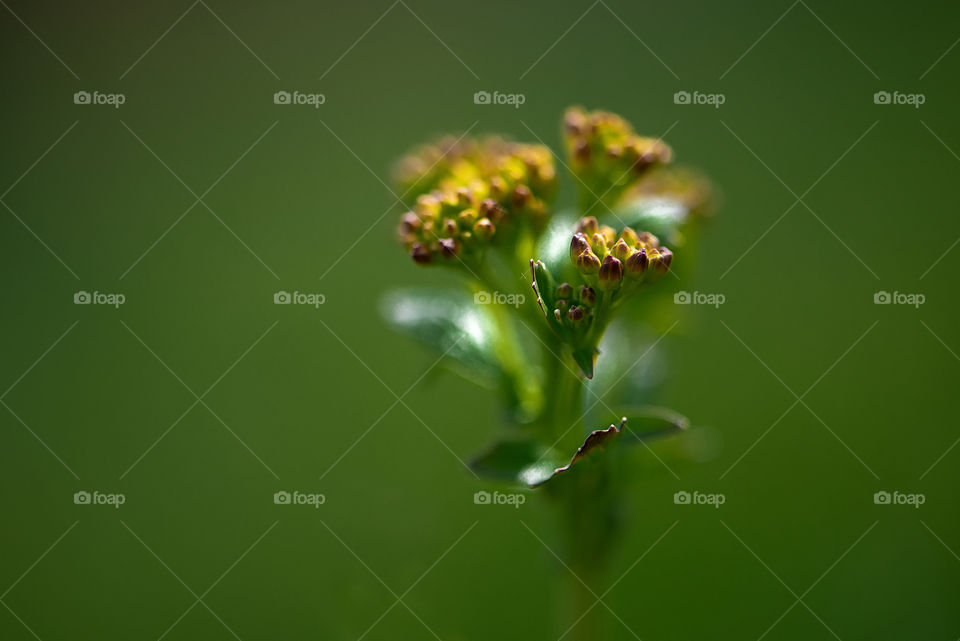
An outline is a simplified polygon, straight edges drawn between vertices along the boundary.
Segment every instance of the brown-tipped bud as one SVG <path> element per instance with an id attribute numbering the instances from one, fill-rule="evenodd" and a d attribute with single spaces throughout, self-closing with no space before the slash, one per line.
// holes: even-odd
<path id="1" fill-rule="evenodd" d="M 438 198 L 430 194 L 423 194 L 417 198 L 416 205 L 416 209 L 421 215 L 429 217 L 438 215 L 442 204 Z"/>
<path id="2" fill-rule="evenodd" d="M 623 275 L 623 265 L 619 260 L 612 256 L 608 256 L 604 259 L 599 271 L 599 285 L 602 291 L 610 291 L 618 286 Z"/>
<path id="3" fill-rule="evenodd" d="M 453 236 L 457 234 L 459 228 L 456 222 L 453 219 L 447 218 L 443 220 L 441 228 L 443 234 L 447 236 Z"/>
<path id="4" fill-rule="evenodd" d="M 495 224 L 499 222 L 503 215 L 503 210 L 496 200 L 492 199 L 485 199 L 480 205 L 479 212 L 482 217 L 485 217 Z"/>
<path id="5" fill-rule="evenodd" d="M 529 188 L 524 185 L 518 185 L 513 189 L 512 200 L 513 206 L 518 209 L 525 207 L 529 202 L 532 197 L 532 194 Z"/>
<path id="6" fill-rule="evenodd" d="M 573 159 L 578 162 L 585 164 L 589 162 L 591 155 L 591 151 L 588 143 L 584 140 L 578 140 L 574 146 L 573 151 Z"/>
<path id="7" fill-rule="evenodd" d="M 473 225 L 476 221 L 478 216 L 476 210 L 472 208 L 469 208 L 464 210 L 458 214 L 458 221 L 461 225 L 468 226 Z"/>
<path id="8" fill-rule="evenodd" d="M 576 110 L 569 110 L 565 116 L 564 121 L 564 127 L 567 134 L 571 136 L 581 135 L 587 125 L 587 120 L 585 115 L 582 111 Z"/>
<path id="9" fill-rule="evenodd" d="M 597 219 L 595 217 L 589 216 L 579 220 L 577 224 L 576 231 L 581 233 L 589 237 L 590 236 L 597 232 L 599 227 Z"/>
<path id="10" fill-rule="evenodd" d="M 615 160 L 620 158 L 623 154 L 623 150 L 621 146 L 616 144 L 609 144 L 606 149 L 606 156 L 611 159 Z"/>
<path id="11" fill-rule="evenodd" d="M 404 235 L 409 234 L 420 229 L 422 225 L 420 218 L 414 212 L 407 212 L 401 217 L 400 232 Z"/>
<path id="12" fill-rule="evenodd" d="M 654 235 L 648 232 L 642 232 L 638 234 L 638 242 L 643 245 L 654 248 L 659 246 L 659 239 Z"/>
<path id="13" fill-rule="evenodd" d="M 507 185 L 504 179 L 499 176 L 494 176 L 489 180 L 490 194 L 494 199 L 499 199 L 503 197 L 507 190 Z"/>
<path id="14" fill-rule="evenodd" d="M 584 234 L 582 233 L 577 233 L 572 237 L 570 249 L 570 256 L 572 261 L 576 262 L 578 257 L 585 251 L 589 250 L 590 246 Z"/>
<path id="15" fill-rule="evenodd" d="M 555 309 L 554 311 L 554 315 L 557 322 L 562 322 L 562 315 L 560 311 L 561 310 Z"/>
<path id="16" fill-rule="evenodd" d="M 640 250 L 636 251 L 629 256 L 626 262 L 626 270 L 627 274 L 636 277 L 641 276 L 647 269 L 649 265 L 649 259 L 645 250 L 642 247 Z"/>
<path id="17" fill-rule="evenodd" d="M 582 286 L 579 290 L 579 296 L 580 300 L 583 304 L 590 305 L 595 304 L 596 300 L 596 294 L 595 290 L 590 287 L 586 286 Z"/>
<path id="18" fill-rule="evenodd" d="M 422 265 L 429 264 L 432 260 L 432 255 L 425 245 L 421 243 L 415 243 L 411 248 L 411 256 L 416 263 Z"/>
<path id="19" fill-rule="evenodd" d="M 621 231 L 620 238 L 626 242 L 628 246 L 632 248 L 636 248 L 639 242 L 637 233 L 630 227 L 626 227 Z"/>
<path id="20" fill-rule="evenodd" d="M 490 239 L 495 234 L 495 227 L 491 221 L 487 218 L 482 218 L 475 222 L 472 228 L 475 235 L 480 239 L 485 241 Z"/>
<path id="21" fill-rule="evenodd" d="M 556 308 L 559 312 L 564 313 L 568 310 L 570 306 L 570 302 L 565 299 L 561 299 L 556 301 Z"/>
<path id="22" fill-rule="evenodd" d="M 573 291 L 572 286 L 567 283 L 563 283 L 556 288 L 556 294 L 558 298 L 571 298 Z"/>
<path id="23" fill-rule="evenodd" d="M 466 208 L 472 206 L 470 190 L 464 187 L 459 187 L 456 192 L 457 205 L 461 208 Z"/>
<path id="24" fill-rule="evenodd" d="M 582 320 L 585 316 L 584 310 L 581 308 L 574 305 L 570 307 L 566 314 L 568 319 L 573 322 L 576 323 Z"/>
<path id="25" fill-rule="evenodd" d="M 673 256 L 672 252 L 668 249 L 664 247 L 659 249 L 659 259 L 656 266 L 659 271 L 663 272 L 667 272 L 670 268 L 672 262 Z"/>
<path id="26" fill-rule="evenodd" d="M 594 233 L 590 239 L 590 244 L 593 251 L 598 257 L 603 258 L 608 254 L 606 239 L 601 233 Z"/>
<path id="27" fill-rule="evenodd" d="M 622 238 L 615 243 L 611 249 L 610 254 L 622 262 L 627 260 L 630 255 L 632 250 Z"/>
<path id="28" fill-rule="evenodd" d="M 460 244 L 458 240 L 453 238 L 442 238 L 438 240 L 441 253 L 445 258 L 450 259 L 454 258 L 459 252 L 460 248 Z"/>
<path id="29" fill-rule="evenodd" d="M 577 267 L 580 272 L 587 275 L 597 274 L 601 267 L 601 261 L 593 252 L 589 250 L 582 252 L 577 258 Z"/>

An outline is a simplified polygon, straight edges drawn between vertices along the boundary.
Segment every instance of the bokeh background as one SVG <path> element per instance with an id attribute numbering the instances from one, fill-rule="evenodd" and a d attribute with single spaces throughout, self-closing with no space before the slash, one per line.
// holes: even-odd
<path id="1" fill-rule="evenodd" d="M 956 395 L 960 366 L 956 295 L 960 129 L 956 120 L 960 21 L 949 3 L 697 2 L 286 2 L 62 3 L 4 0 L 0 15 L 3 149 L 0 165 L 3 308 L 0 373 L 0 486 L 4 526 L 0 531 L 0 639 L 414 639 L 557 638 L 579 612 L 556 612 L 555 586 L 570 577 L 548 550 L 557 541 L 549 514 L 533 496 L 519 509 L 473 504 L 479 484 L 460 464 L 503 429 L 494 395 L 437 368 L 410 390 L 435 356 L 384 327 L 378 299 L 394 285 L 454 283 L 452 273 L 415 268 L 392 239 L 398 207 L 386 184 L 393 159 L 413 144 L 446 132 L 499 132 L 559 147 L 559 116 L 570 103 L 618 111 L 648 135 L 666 135 L 680 160 L 702 168 L 723 190 L 721 214 L 705 227 L 693 276 L 663 286 L 725 295 L 725 305 L 690 307 L 669 343 L 669 380 L 660 399 L 718 437 L 710 460 L 659 465 L 642 449 L 633 455 L 642 474 L 630 490 L 625 537 L 607 595 L 611 638 L 956 639 L 960 634 L 960 537 Z M 324 294 L 322 307 L 273 305 L 277 289 Z M 721 509 L 673 504 L 678 490 L 724 494 Z M 273 504 L 278 490 L 325 494 L 321 508 Z M 524 94 L 521 108 L 473 104 L 480 90 Z M 325 94 L 322 107 L 273 104 L 280 90 Z M 73 304 L 79 290 L 124 294 L 122 307 Z M 124 494 L 121 508 L 73 503 L 80 490 Z M 724 94 L 722 107 L 674 104 L 676 91 Z M 76 91 L 124 94 L 123 106 L 73 104 Z M 923 306 L 873 304 L 880 290 L 925 295 Z M 874 504 L 877 491 L 924 495 L 922 507 Z M 924 94 L 922 106 L 874 104 L 877 91 Z"/>

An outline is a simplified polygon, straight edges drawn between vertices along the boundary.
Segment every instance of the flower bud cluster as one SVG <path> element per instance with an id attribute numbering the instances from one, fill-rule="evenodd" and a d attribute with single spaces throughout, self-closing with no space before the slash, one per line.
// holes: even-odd
<path id="1" fill-rule="evenodd" d="M 419 153 L 404 160 L 401 165 L 400 182 L 417 188 L 430 185 L 430 189 L 418 195 L 412 210 L 402 216 L 399 231 L 400 239 L 415 262 L 424 265 L 465 255 L 478 256 L 489 245 L 504 237 L 510 238 L 519 226 L 528 225 L 537 230 L 542 229 L 548 218 L 548 204 L 555 190 L 556 177 L 551 152 L 543 146 L 507 142 L 497 138 L 480 142 L 474 141 L 440 144 L 422 149 Z"/>
<path id="2" fill-rule="evenodd" d="M 579 220 L 570 247 L 570 258 L 573 264 L 589 284 L 596 285 L 601 292 L 615 292 L 623 287 L 643 281 L 648 282 L 668 271 L 672 262 L 673 254 L 667 247 L 661 247 L 656 236 L 647 232 L 636 233 L 631 227 L 625 227 L 618 236 L 613 228 L 599 224 L 594 216 Z"/>
<path id="3" fill-rule="evenodd" d="M 564 122 L 565 139 L 572 170 L 597 197 L 612 203 L 632 184 L 649 169 L 671 161 L 673 151 L 659 139 L 638 136 L 629 123 L 616 114 L 602 111 L 588 112 L 579 107 L 573 107 L 566 112 Z"/>

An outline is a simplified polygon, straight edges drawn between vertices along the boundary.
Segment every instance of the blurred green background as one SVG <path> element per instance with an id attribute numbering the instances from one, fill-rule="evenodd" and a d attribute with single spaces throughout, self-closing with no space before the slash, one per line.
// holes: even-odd
<path id="1" fill-rule="evenodd" d="M 632 567 L 606 596 L 611 638 L 956 639 L 960 634 L 960 531 L 955 408 L 960 346 L 956 295 L 960 126 L 956 123 L 958 10 L 944 3 L 554 2 L 194 3 L 39 3 L 5 0 L 0 15 L 3 45 L 0 179 L 4 304 L 2 344 L 2 533 L 0 537 L 0 638 L 7 639 L 401 639 L 556 639 L 580 612 L 556 612 L 555 590 L 568 574 L 541 542 L 556 544 L 549 512 L 533 496 L 519 509 L 472 503 L 480 484 L 460 464 L 502 430 L 494 395 L 437 369 L 408 391 L 436 357 L 384 327 L 376 309 L 382 294 L 393 286 L 456 282 L 451 272 L 417 269 L 392 239 L 398 208 L 385 182 L 394 159 L 412 145 L 446 132 L 498 132 L 559 147 L 559 120 L 570 103 L 617 111 L 647 135 L 666 135 L 680 161 L 702 168 L 724 192 L 720 215 L 705 227 L 693 277 L 663 287 L 725 295 L 725 305 L 690 307 L 669 341 L 668 382 L 661 401 L 719 437 L 714 457 L 698 464 L 664 458 L 668 471 L 642 449 L 632 455 L 638 474 L 611 583 Z M 673 504 L 678 490 L 725 494 L 720 509 Z M 322 307 L 273 305 L 277 290 L 323 293 Z M 278 490 L 325 494 L 321 508 L 273 504 Z M 479 90 L 525 94 L 521 108 L 473 104 Z M 325 94 L 321 107 L 273 104 L 280 90 Z M 122 307 L 73 304 L 79 290 L 126 295 Z M 73 504 L 80 490 L 124 494 L 122 507 Z M 874 504 L 880 490 L 924 494 L 922 507 Z M 674 104 L 676 91 L 724 94 L 722 107 Z M 924 294 L 923 306 L 873 304 L 880 290 Z M 123 106 L 73 104 L 77 91 L 124 94 Z M 873 103 L 877 91 L 924 94 L 922 107 Z"/>

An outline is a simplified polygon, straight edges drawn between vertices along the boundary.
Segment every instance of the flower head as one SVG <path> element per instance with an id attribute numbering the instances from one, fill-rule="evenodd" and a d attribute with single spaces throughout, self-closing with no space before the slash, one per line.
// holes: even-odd
<path id="1" fill-rule="evenodd" d="M 412 210 L 402 216 L 399 231 L 401 241 L 418 264 L 431 264 L 465 257 L 479 258 L 488 246 L 510 237 L 520 228 L 527 227 L 535 231 L 542 230 L 549 216 L 548 206 L 555 190 L 556 177 L 551 152 L 543 146 L 509 142 L 493 138 L 483 141 L 445 141 L 423 148 L 401 161 L 397 176 L 399 184 L 408 191 L 418 191 Z"/>

